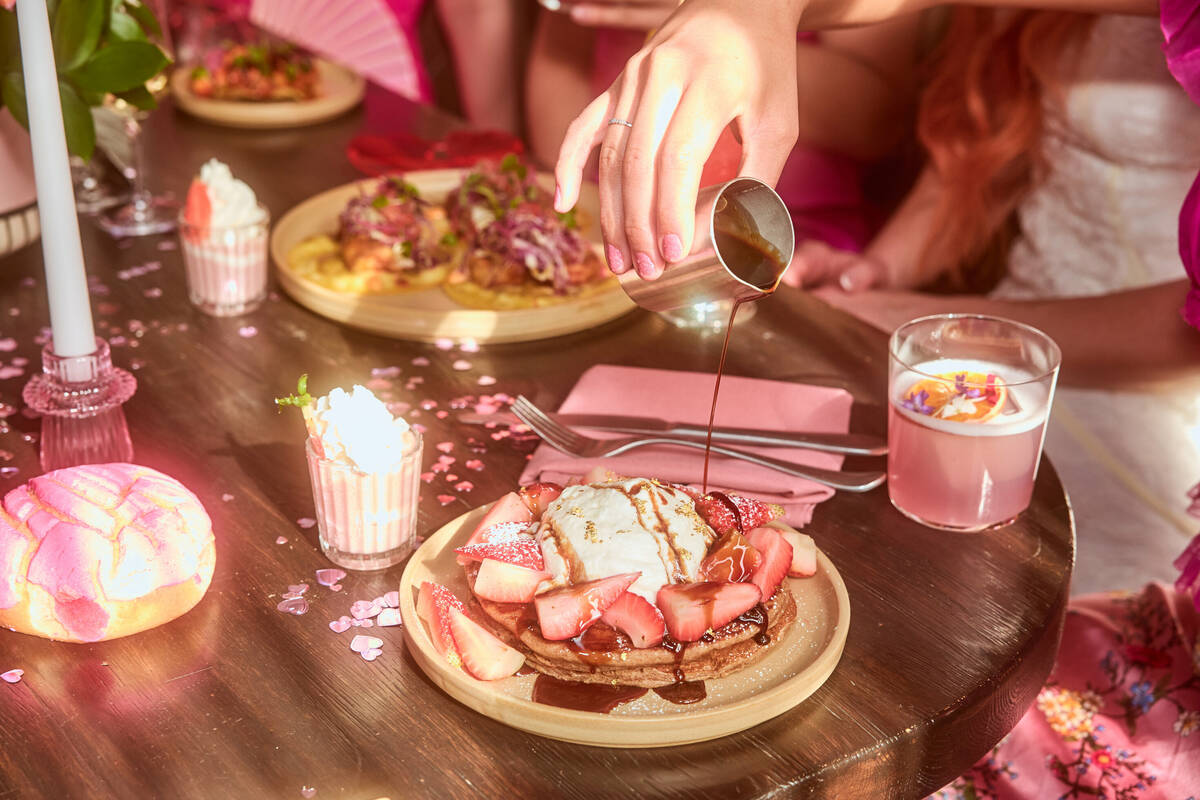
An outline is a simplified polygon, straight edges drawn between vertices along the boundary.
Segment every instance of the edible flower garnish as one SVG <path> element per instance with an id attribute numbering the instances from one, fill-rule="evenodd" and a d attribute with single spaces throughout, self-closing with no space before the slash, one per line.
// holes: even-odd
<path id="1" fill-rule="evenodd" d="M 948 418 L 959 415 L 973 415 L 976 411 L 976 404 L 974 400 L 963 394 L 956 394 L 949 399 L 938 411 L 937 416 L 944 418 Z M 982 393 L 977 393 L 977 396 Z"/>
<path id="2" fill-rule="evenodd" d="M 902 404 L 904 408 L 925 415 L 932 415 L 935 410 L 933 406 L 928 404 L 929 394 L 926 390 L 921 390 L 915 394 L 905 397 Z"/>
<path id="3" fill-rule="evenodd" d="M 967 376 L 966 372 L 955 375 L 955 394 L 974 399 L 983 396 L 983 391 L 975 387 L 968 388 L 966 384 Z M 989 376 L 992 380 L 994 385 L 994 376 Z"/>

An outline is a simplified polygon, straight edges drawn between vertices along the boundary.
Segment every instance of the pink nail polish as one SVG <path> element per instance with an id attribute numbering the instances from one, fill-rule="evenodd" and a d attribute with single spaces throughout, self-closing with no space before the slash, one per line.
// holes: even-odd
<path id="1" fill-rule="evenodd" d="M 635 254 L 635 262 L 638 275 L 644 279 L 650 279 L 657 277 L 654 263 L 650 256 L 642 251 Z"/>
<path id="2" fill-rule="evenodd" d="M 610 244 L 606 246 L 606 257 L 611 271 L 615 274 L 623 274 L 627 269 L 622 257 L 620 250 Z"/>
<path id="3" fill-rule="evenodd" d="M 675 262 L 679 260 L 683 257 L 682 244 L 679 236 L 672 233 L 662 237 L 661 245 L 662 253 L 665 259 L 670 262 Z"/>

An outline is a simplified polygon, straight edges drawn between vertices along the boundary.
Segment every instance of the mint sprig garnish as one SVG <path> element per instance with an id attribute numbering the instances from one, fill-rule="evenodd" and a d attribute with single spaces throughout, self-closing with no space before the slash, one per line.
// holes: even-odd
<path id="1" fill-rule="evenodd" d="M 286 406 L 294 406 L 300 408 L 305 408 L 310 406 L 313 402 L 313 397 L 308 393 L 307 386 L 308 374 L 302 374 L 298 380 L 296 393 L 282 398 L 275 398 L 275 402 L 278 408 L 281 409 Z"/>

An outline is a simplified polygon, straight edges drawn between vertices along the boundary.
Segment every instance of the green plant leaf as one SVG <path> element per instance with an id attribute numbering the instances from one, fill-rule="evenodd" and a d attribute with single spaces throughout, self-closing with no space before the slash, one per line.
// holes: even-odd
<path id="1" fill-rule="evenodd" d="M 90 161 L 95 145 L 95 129 L 89 106 L 67 82 L 59 80 L 59 90 L 62 107 L 63 119 L 68 149 L 73 154 Z"/>
<path id="2" fill-rule="evenodd" d="M 82 65 L 68 74 L 71 80 L 84 90 L 115 93 L 127 91 L 142 85 L 166 67 L 169 61 L 163 52 L 155 45 L 145 42 L 113 42 L 98 50 Z"/>
<path id="3" fill-rule="evenodd" d="M 23 75 L 19 72 L 8 72 L 3 77 L 3 82 L 0 86 L 0 94 L 3 98 L 4 104 L 17 122 L 28 131 L 28 120 Z"/>
<path id="4" fill-rule="evenodd" d="M 11 11 L 0 11 L 0 72 L 19 71 L 21 67 L 21 59 L 18 32 L 15 13 Z"/>
<path id="5" fill-rule="evenodd" d="M 150 8 L 138 0 L 125 0 L 124 5 L 125 9 L 136 19 L 147 36 L 159 37 L 163 34 L 158 21 Z"/>
<path id="6" fill-rule="evenodd" d="M 116 96 L 137 108 L 148 112 L 157 108 L 157 103 L 153 95 L 143 86 L 139 86 L 127 91 L 119 93 Z"/>
<path id="7" fill-rule="evenodd" d="M 124 9 L 123 5 L 119 2 L 113 5 L 109 20 L 109 33 L 110 41 L 147 41 L 147 37 L 138 21 Z"/>
<path id="8" fill-rule="evenodd" d="M 59 72 L 68 72 L 84 63 L 95 51 L 103 32 L 107 0 L 61 0 L 54 17 L 53 34 L 54 55 Z"/>

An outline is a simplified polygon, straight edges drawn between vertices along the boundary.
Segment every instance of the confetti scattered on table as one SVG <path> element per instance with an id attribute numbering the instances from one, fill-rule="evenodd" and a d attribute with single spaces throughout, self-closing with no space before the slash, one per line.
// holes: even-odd
<path id="1" fill-rule="evenodd" d="M 319 585 L 330 587 L 346 577 L 346 572 L 342 570 L 333 568 L 324 568 L 315 571 L 316 579 Z"/>
<path id="2" fill-rule="evenodd" d="M 383 627 L 397 626 L 402 624 L 402 620 L 400 614 L 399 609 L 393 608 L 386 608 L 381 610 L 375 620 L 376 625 Z"/>
<path id="3" fill-rule="evenodd" d="M 452 363 L 452 368 L 457 371 L 466 371 L 472 368 L 471 362 L 464 359 L 458 359 Z"/>
<path id="4" fill-rule="evenodd" d="M 21 679 L 24 673 L 24 669 L 12 669 L 0 674 L 0 679 L 7 683 L 12 684 L 18 683 Z"/>
<path id="5" fill-rule="evenodd" d="M 473 490 L 474 486 L 473 482 L 467 481 L 460 481 L 454 485 L 454 490 L 462 492 L 469 492 Z"/>
<path id="6" fill-rule="evenodd" d="M 355 634 L 349 645 L 351 650 L 360 654 L 371 649 L 380 649 L 383 645 L 383 640 L 376 637 L 359 634 Z"/>
<path id="7" fill-rule="evenodd" d="M 375 600 L 359 600 L 352 603 L 350 611 L 352 616 L 356 619 L 364 619 L 374 617 L 380 613 L 381 607 Z"/>
<path id="8" fill-rule="evenodd" d="M 330 629 L 336 633 L 340 634 L 352 627 L 352 621 L 350 617 L 343 615 L 336 620 L 330 621 L 329 624 Z"/>
<path id="9" fill-rule="evenodd" d="M 230 493 L 223 493 L 220 499 L 224 502 L 229 502 L 235 499 L 234 495 Z"/>
<path id="10" fill-rule="evenodd" d="M 435 446 L 437 450 L 444 454 L 450 453 L 454 448 L 454 443 L 451 441 L 443 441 L 436 444 Z"/>
<path id="11" fill-rule="evenodd" d="M 282 596 L 286 598 L 297 597 L 304 595 L 310 587 L 306 582 L 294 585 L 289 585 L 287 591 Z"/>
<path id="12" fill-rule="evenodd" d="M 0 339 L 0 352 L 12 352 L 17 348 L 17 344 L 16 340 L 10 337 Z"/>
<path id="13" fill-rule="evenodd" d="M 435 340 L 434 344 L 437 349 L 444 351 L 448 351 L 454 348 L 454 341 L 448 338 L 439 338 Z"/>
<path id="14" fill-rule="evenodd" d="M 317 792 L 316 788 L 305 785 L 302 787 L 301 792 L 302 796 L 308 800 L 314 797 Z"/>
<path id="15" fill-rule="evenodd" d="M 479 459 L 470 459 L 465 462 L 464 466 L 470 469 L 477 471 L 483 470 L 485 466 L 484 462 Z"/>
<path id="16" fill-rule="evenodd" d="M 287 598 L 278 603 L 276 607 L 278 611 L 299 616 L 305 614 L 309 609 L 308 601 L 304 597 L 297 596 Z"/>
<path id="17" fill-rule="evenodd" d="M 488 375 L 481 375 L 478 380 L 478 384 L 482 386 L 490 386 L 495 384 L 497 380 L 494 376 Z"/>
<path id="18" fill-rule="evenodd" d="M 444 506 L 448 505 L 453 502 L 457 499 L 454 495 L 443 494 L 439 494 L 436 498 L 441 505 Z"/>
<path id="19" fill-rule="evenodd" d="M 316 524 L 316 520 L 312 518 L 303 517 L 296 520 L 296 524 L 303 529 L 310 529 Z"/>
<path id="20" fill-rule="evenodd" d="M 238 334 L 243 338 L 250 338 L 255 336 L 259 333 L 255 326 L 244 326 L 238 329 Z"/>
<path id="21" fill-rule="evenodd" d="M 425 367 L 430 365 L 430 360 L 423 356 L 413 358 L 411 363 L 415 366 L 421 367 Z"/>
<path id="22" fill-rule="evenodd" d="M 276 537 L 275 543 L 278 545 L 282 545 L 287 543 L 288 539 L 284 536 L 281 535 Z"/>

